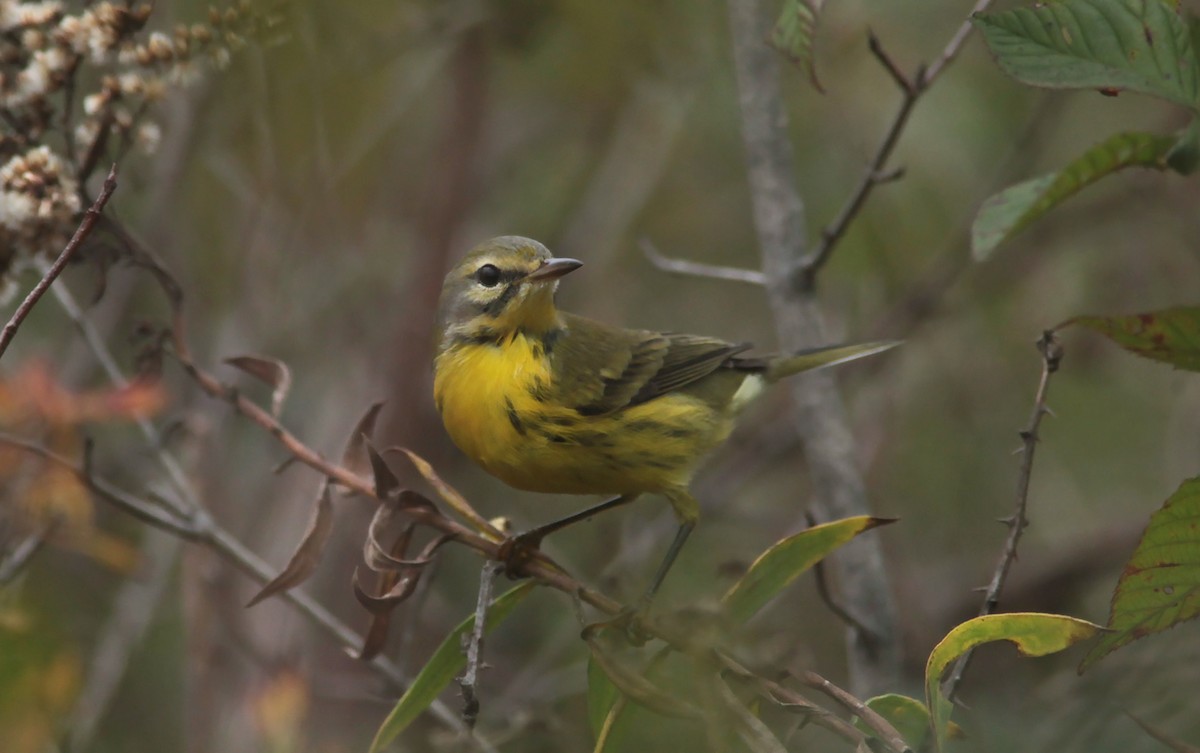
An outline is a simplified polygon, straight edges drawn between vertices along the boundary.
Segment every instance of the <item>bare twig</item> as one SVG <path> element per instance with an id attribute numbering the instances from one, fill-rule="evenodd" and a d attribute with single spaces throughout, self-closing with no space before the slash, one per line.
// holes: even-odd
<path id="1" fill-rule="evenodd" d="M 961 24 L 935 61 L 930 66 L 920 65 L 912 77 L 904 75 L 897 65 L 885 51 L 873 32 L 868 35 L 869 49 L 896 83 L 903 95 L 900 105 L 859 182 L 842 208 L 832 221 L 822 229 L 820 239 L 814 251 L 798 266 L 799 284 L 811 286 L 815 284 L 815 275 L 829 260 L 834 250 L 876 186 L 896 177 L 894 171 L 885 170 L 886 164 L 896 146 L 916 103 L 956 57 L 969 37 L 972 28 L 970 16 L 987 10 L 994 0 L 978 0 L 966 20 Z"/>
<path id="2" fill-rule="evenodd" d="M 473 628 L 466 646 L 466 667 L 463 675 L 458 682 L 463 693 L 464 703 L 462 718 L 468 728 L 473 729 L 478 718 L 479 702 L 476 692 L 488 609 L 491 603 L 495 577 L 504 566 L 499 563 L 488 561 L 482 568 Z"/>
<path id="3" fill-rule="evenodd" d="M 639 245 L 648 261 L 659 270 L 674 274 L 740 282 L 761 286 L 766 284 L 766 278 L 762 271 L 715 265 L 668 257 L 662 254 L 650 240 L 644 238 L 639 241 Z"/>
<path id="4" fill-rule="evenodd" d="M 1032 413 L 1026 426 L 1020 433 L 1022 458 L 1018 473 L 1015 508 L 1012 517 L 1002 520 L 1010 528 L 997 565 L 985 592 L 985 596 L 979 612 L 980 616 L 991 614 L 997 607 L 1000 593 L 1003 588 L 1011 568 L 1017 557 L 1017 547 L 1023 532 L 1028 523 L 1026 515 L 1028 495 L 1034 456 L 1039 438 L 1038 432 L 1042 418 L 1049 412 L 1045 401 L 1051 375 L 1056 372 L 1065 353 L 1052 331 L 1045 331 L 1036 344 L 1043 360 L 1041 375 L 1034 402 Z M 972 657 L 973 651 L 967 651 L 955 664 L 951 673 L 943 685 L 943 691 L 947 698 L 953 699 Z"/>
<path id="5" fill-rule="evenodd" d="M 8 322 L 0 333 L 0 358 L 4 354 L 20 326 L 33 308 L 61 273 L 65 267 L 91 233 L 103 210 L 116 188 L 117 166 L 114 162 L 105 180 L 100 195 L 87 211 L 72 237 L 49 269 L 16 310 Z"/>
<path id="6" fill-rule="evenodd" d="M 30 534 L 23 540 L 5 557 L 0 560 L 0 586 L 6 585 L 15 578 L 41 549 L 58 524 L 58 518 L 46 523 L 38 530 Z"/>

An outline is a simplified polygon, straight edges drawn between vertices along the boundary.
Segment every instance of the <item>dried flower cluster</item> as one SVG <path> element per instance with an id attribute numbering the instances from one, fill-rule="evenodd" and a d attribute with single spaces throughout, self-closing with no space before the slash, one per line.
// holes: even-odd
<path id="1" fill-rule="evenodd" d="M 54 254 L 66 243 L 85 198 L 82 193 L 88 178 L 102 158 L 118 158 L 134 146 L 151 153 L 160 139 L 159 127 L 145 118 L 148 108 L 171 88 L 187 85 L 199 76 L 203 63 L 222 68 L 246 39 L 273 23 L 269 17 L 252 10 L 246 0 L 224 9 L 211 9 L 206 23 L 177 26 L 172 32 L 148 31 L 153 6 L 104 1 L 87 3 L 74 12 L 61 0 L 27 2 L 0 0 L 0 233 L 0 278 L 7 282 L 16 263 L 37 254 Z"/>

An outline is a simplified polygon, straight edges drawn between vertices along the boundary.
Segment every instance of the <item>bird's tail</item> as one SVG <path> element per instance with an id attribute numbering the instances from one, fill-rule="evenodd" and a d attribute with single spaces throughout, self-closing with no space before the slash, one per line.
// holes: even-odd
<path id="1" fill-rule="evenodd" d="M 809 349 L 792 354 L 782 355 L 769 359 L 765 365 L 763 376 L 767 383 L 772 383 L 781 379 L 798 373 L 840 364 L 877 354 L 899 345 L 901 341 L 892 340 L 843 345 L 826 346 Z"/>

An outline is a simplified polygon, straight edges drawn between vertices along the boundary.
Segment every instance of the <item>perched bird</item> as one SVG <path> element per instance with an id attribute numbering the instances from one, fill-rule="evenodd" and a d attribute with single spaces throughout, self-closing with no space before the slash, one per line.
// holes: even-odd
<path id="1" fill-rule="evenodd" d="M 646 595 L 653 595 L 698 519 L 698 505 L 687 487 L 703 457 L 728 437 L 738 410 L 768 384 L 786 376 L 871 355 L 892 347 L 895 342 L 877 342 L 815 349 L 791 355 L 746 356 L 750 344 L 735 344 L 709 337 L 618 328 L 558 310 L 554 301 L 559 279 L 582 266 L 578 260 L 553 257 L 539 241 L 506 235 L 480 243 L 446 276 L 440 300 L 440 339 L 435 369 L 434 397 L 447 431 L 459 448 L 487 471 L 516 489 L 550 493 L 618 495 L 607 502 L 517 537 L 517 544 L 535 547 L 547 533 L 647 493 L 660 494 L 670 502 L 681 526 Z"/>

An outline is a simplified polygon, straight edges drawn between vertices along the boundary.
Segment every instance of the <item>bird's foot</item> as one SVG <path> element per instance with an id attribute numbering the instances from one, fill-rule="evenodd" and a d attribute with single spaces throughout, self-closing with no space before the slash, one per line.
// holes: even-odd
<path id="1" fill-rule="evenodd" d="M 520 572 L 525 564 L 541 555 L 540 548 L 544 533 L 534 529 L 505 539 L 500 545 L 497 555 L 497 559 L 504 563 L 506 576 L 513 579 L 525 576 Z"/>
<path id="2" fill-rule="evenodd" d="M 588 625 L 587 630 L 605 629 L 618 631 L 622 633 L 630 644 L 639 648 L 645 644 L 654 637 L 644 626 L 649 612 L 650 602 L 643 597 L 635 606 L 627 606 L 611 619 Z"/>

